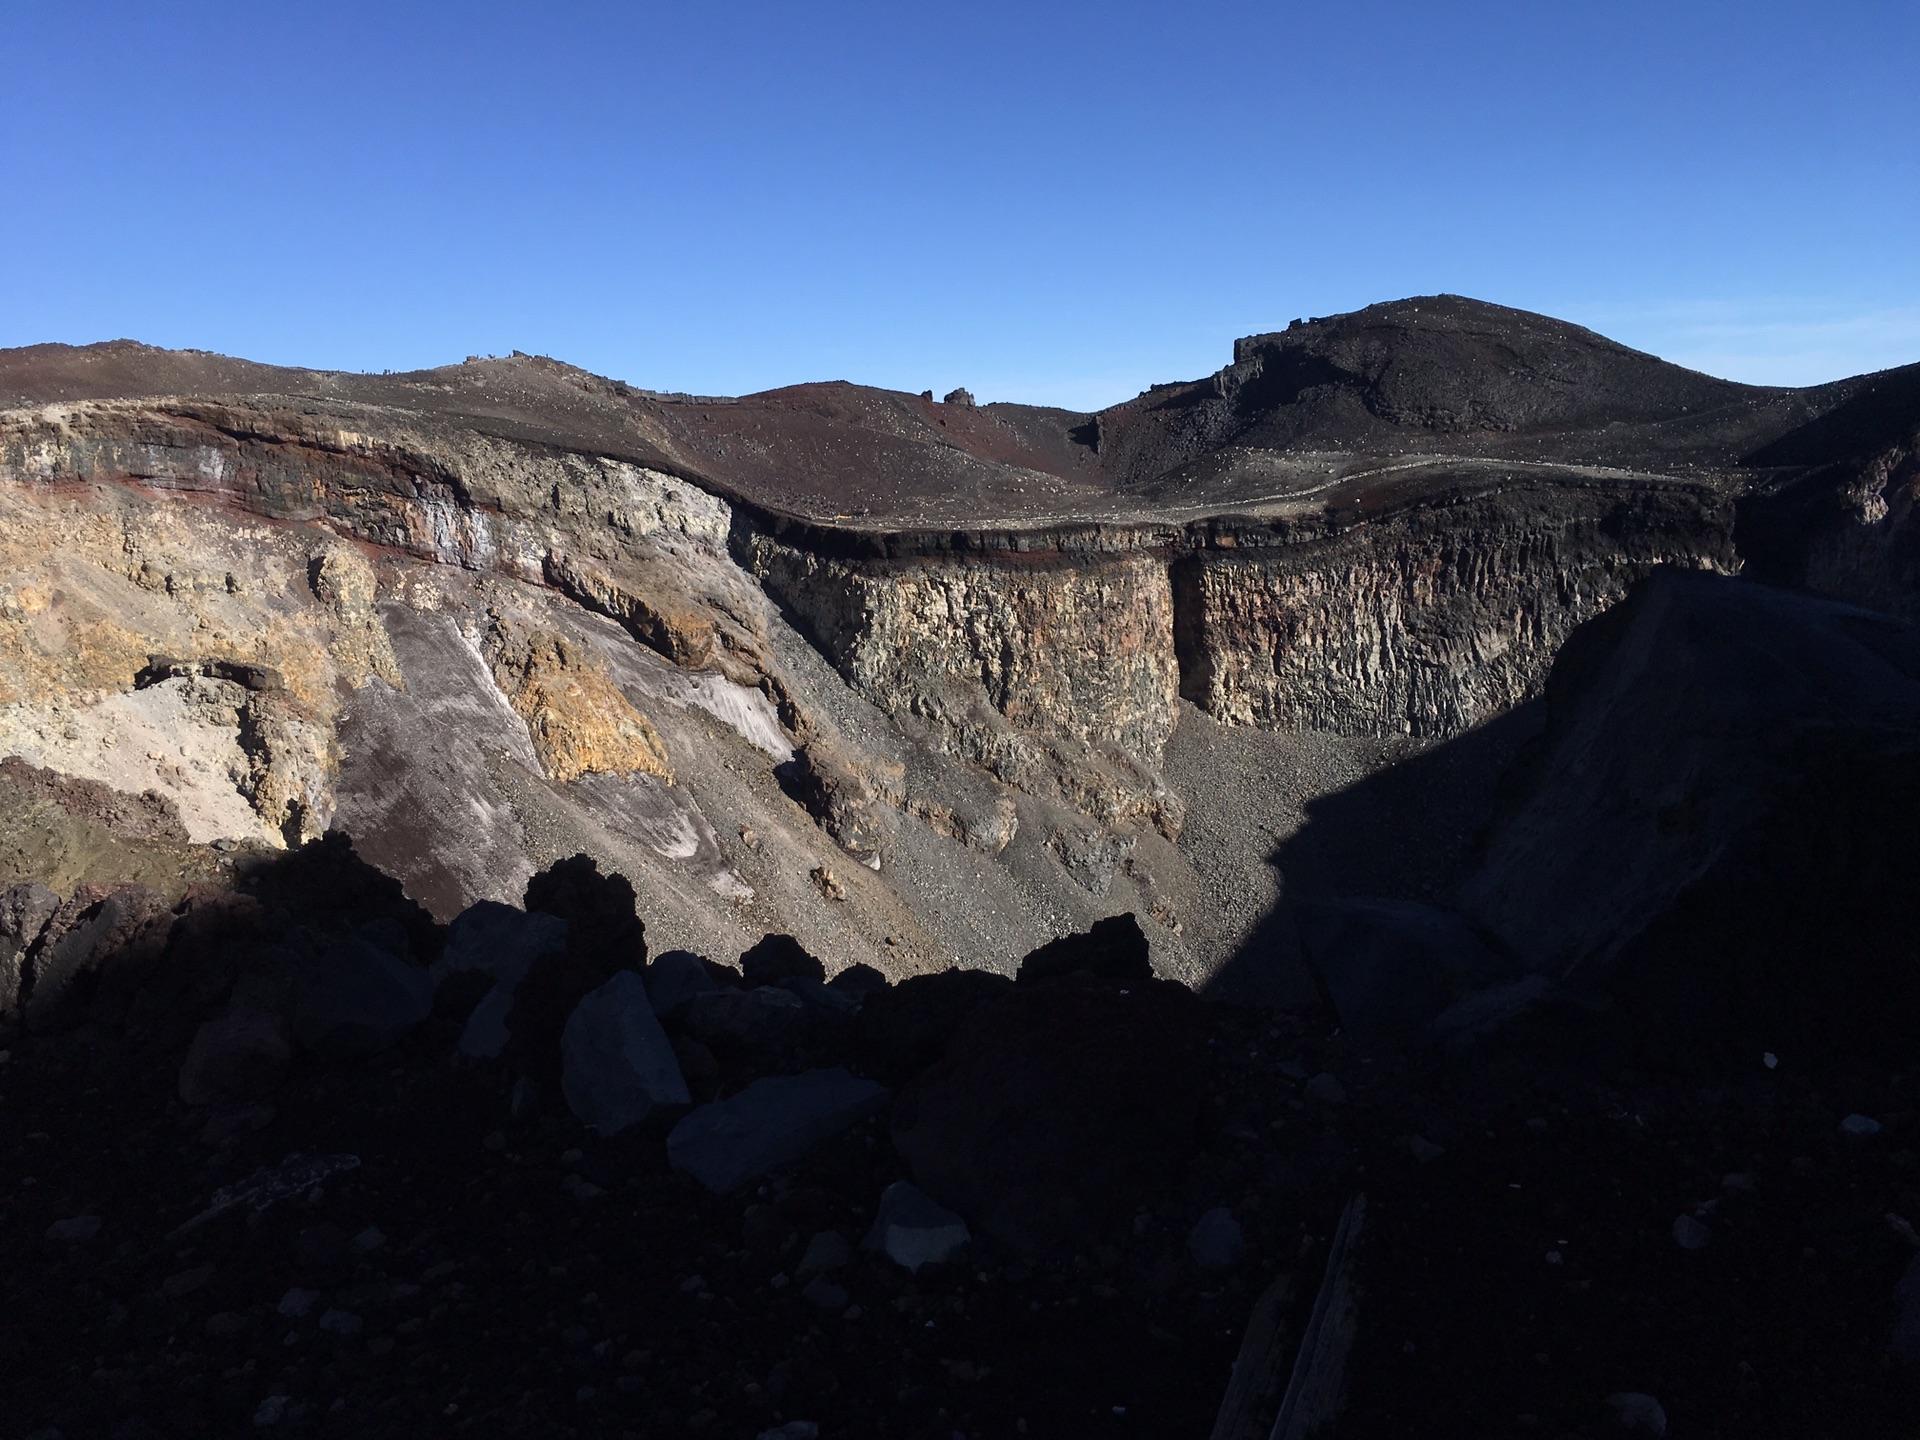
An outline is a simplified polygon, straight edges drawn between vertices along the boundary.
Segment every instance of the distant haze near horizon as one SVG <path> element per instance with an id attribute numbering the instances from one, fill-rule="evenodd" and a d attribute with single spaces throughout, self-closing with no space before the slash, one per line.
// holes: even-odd
<path id="1" fill-rule="evenodd" d="M 13 8 L 0 125 L 17 210 L 0 238 L 0 346 L 128 338 L 313 368 L 411 370 L 519 348 L 659 390 L 733 394 L 823 378 L 1091 410 L 1227 363 L 1233 337 L 1404 296 L 1447 291 L 1554 315 L 1689 367 L 1748 383 L 1807 384 L 1920 360 L 1920 150 L 1906 72 L 1920 44 L 1920 9 L 1898 4 L 1496 5 L 1220 5 L 1198 12 L 1143 5 L 660 5 L 90 3 Z"/>

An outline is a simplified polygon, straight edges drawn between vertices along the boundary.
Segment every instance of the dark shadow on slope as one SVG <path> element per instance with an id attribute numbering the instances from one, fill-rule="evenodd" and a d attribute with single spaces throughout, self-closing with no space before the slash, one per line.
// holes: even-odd
<path id="1" fill-rule="evenodd" d="M 1502 777 L 1545 722 L 1544 706 L 1536 701 L 1379 771 L 1348 787 L 1309 803 L 1306 823 L 1267 857 L 1282 876 L 1282 897 L 1244 946 L 1217 971 L 1205 990 L 1212 998 L 1278 1001 L 1299 992 L 1303 965 L 1296 906 L 1350 896 L 1441 904 L 1465 873 L 1494 814 Z"/>
<path id="2" fill-rule="evenodd" d="M 1620 1057 L 1674 1070 L 1750 1063 L 1764 1051 L 1810 1067 L 1901 1061 L 1920 1016 L 1920 892 L 1910 873 L 1920 822 L 1920 632 L 1888 616 L 1750 582 L 1678 570 L 1658 572 L 1567 640 L 1546 685 L 1545 726 L 1532 744 L 1518 728 L 1463 737 L 1316 804 L 1304 829 L 1276 853 L 1287 899 L 1215 986 L 1256 993 L 1289 963 L 1312 973 L 1332 1016 L 1364 1047 L 1397 1024 L 1406 1043 L 1471 1046 L 1525 1014 L 1536 1061 L 1565 1060 L 1574 1031 L 1534 1025 L 1544 1012 L 1578 1013 L 1589 1038 Z M 1473 981 L 1475 939 L 1498 975 Z M 1423 1007 L 1433 1028 L 1407 1023 Z"/>

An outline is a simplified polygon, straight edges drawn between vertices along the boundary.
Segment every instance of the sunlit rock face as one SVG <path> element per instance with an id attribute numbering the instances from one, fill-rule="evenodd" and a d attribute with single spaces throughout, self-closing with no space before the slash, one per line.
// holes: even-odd
<path id="1" fill-rule="evenodd" d="M 862 960 L 895 975 L 958 963 L 995 967 L 1101 915 L 1133 909 L 1164 972 L 1199 979 L 1243 949 L 1286 883 L 1265 865 L 1323 796 L 1425 746 L 1478 732 L 1536 697 L 1563 639 L 1660 566 L 1775 576 L 1892 609 L 1912 606 L 1913 407 L 1886 376 L 1801 392 L 1742 387 L 1685 372 L 1558 321 L 1431 296 L 1252 337 L 1217 376 L 1156 389 L 1095 416 L 817 384 L 740 398 L 657 396 L 528 356 L 392 377 L 292 371 L 125 344 L 0 353 L 0 755 L 0 808 L 46 822 L 9 840 L 5 879 L 157 879 L 162 868 L 218 881 L 241 858 L 339 830 L 443 919 L 477 898 L 510 900 L 551 859 L 583 850 L 633 879 L 660 945 L 731 955 L 770 930 L 794 934 L 835 967 Z"/>

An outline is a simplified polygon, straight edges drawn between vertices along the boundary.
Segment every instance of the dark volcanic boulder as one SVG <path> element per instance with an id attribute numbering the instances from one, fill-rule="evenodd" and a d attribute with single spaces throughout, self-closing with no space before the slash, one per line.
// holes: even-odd
<path id="1" fill-rule="evenodd" d="M 896 1084 L 937 1061 L 943 1055 L 956 1031 L 976 1009 L 1006 993 L 1014 984 L 1007 977 L 987 971 L 952 968 L 942 972 L 910 977 L 897 985 L 869 990 L 854 1021 L 854 1040 L 863 1070 Z"/>
<path id="2" fill-rule="evenodd" d="M 441 981 L 435 1009 L 462 1024 L 460 1052 L 478 1058 L 498 1058 L 508 1042 L 506 1019 L 514 1004 L 518 987 L 529 969 L 541 956 L 561 954 L 566 948 L 567 926 L 558 916 L 542 911 L 527 911 L 483 900 L 464 911 L 450 924 L 441 960 L 434 967 Z"/>
<path id="3" fill-rule="evenodd" d="M 994 1237 L 1028 1254 L 1076 1245 L 1122 1220 L 1159 1194 L 1192 1154 L 1204 1093 L 1205 1036 L 1200 1002 L 1179 985 L 1150 981 L 1127 987 L 1070 979 L 1014 988 L 976 1011 L 955 1033 L 945 1058 L 911 1086 L 896 1103 L 892 1138 L 919 1186 Z"/>
<path id="4" fill-rule="evenodd" d="M 1783 1049 L 1791 1043 L 1848 1051 L 1907 1043 L 1920 1009 L 1920 887 L 1912 879 L 1912 858 L 1920 844 L 1920 635 L 1885 615 L 1752 584 L 1695 573 L 1665 572 L 1641 584 L 1623 604 L 1575 633 L 1551 672 L 1548 728 L 1518 765 L 1482 865 L 1461 890 L 1463 907 L 1537 972 L 1611 989 L 1643 1027 Z"/>
<path id="5" fill-rule="evenodd" d="M 637 914 L 635 892 L 625 876 L 618 874 L 602 875 L 594 858 L 578 853 L 533 876 L 526 884 L 524 910 L 556 915 L 567 923 L 568 951 L 605 954 L 621 968 L 641 968 L 647 960 L 644 926 Z"/>
<path id="6" fill-rule="evenodd" d="M 1412 1044 L 1426 1037 L 1429 1024 L 1459 997 L 1503 978 L 1504 966 L 1458 913 L 1410 901 L 1371 898 L 1305 902 L 1295 906 L 1303 953 L 1345 1030 L 1364 1045 Z"/>
<path id="7" fill-rule="evenodd" d="M 567 1023 L 562 1036 L 563 1073 L 562 1088 L 570 1108 L 581 1121 L 604 1136 L 615 1135 L 665 1108 L 684 1108 L 692 1102 L 674 1052 L 653 1011 L 639 973 L 625 970 L 582 999 Z"/>
<path id="8" fill-rule="evenodd" d="M 602 876 L 593 858 L 580 854 L 559 862 L 528 880 L 524 908 L 558 916 L 567 923 L 564 948 L 535 956 L 521 980 L 505 1022 L 510 1050 L 525 1071 L 551 1094 L 561 1080 L 560 1042 L 563 1029 L 582 999 L 625 970 L 641 970 L 647 958 L 643 924 L 636 913 L 636 899 L 630 882 L 618 873 Z"/>
<path id="9" fill-rule="evenodd" d="M 703 957 L 687 950 L 669 950 L 653 958 L 646 970 L 645 981 L 649 1000 L 656 1013 L 664 1018 L 672 1018 L 697 996 L 710 993 L 720 988 Z"/>
<path id="10" fill-rule="evenodd" d="M 1130 912 L 1096 921 L 1087 933 L 1063 936 L 1030 952 L 1021 962 L 1017 979 L 1021 984 L 1083 972 L 1121 982 L 1152 980 L 1149 944 L 1134 915 Z"/>
<path id="11" fill-rule="evenodd" d="M 715 1194 L 725 1194 L 757 1176 L 798 1160 L 816 1145 L 849 1129 L 885 1105 L 888 1093 L 885 1087 L 836 1067 L 756 1080 L 729 1098 L 700 1106 L 676 1124 L 666 1140 L 669 1162 L 675 1170 L 692 1176 Z"/>
<path id="12" fill-rule="evenodd" d="M 285 1075 L 292 1055 L 285 1019 L 275 1014 L 240 1008 L 200 1025 L 183 1063 L 178 1084 L 179 1097 L 191 1106 L 256 1101 L 270 1094 Z"/>
<path id="13" fill-rule="evenodd" d="M 446 932 L 423 907 L 405 895 L 401 882 L 360 858 L 349 835 L 332 830 L 315 841 L 249 869 L 243 885 L 269 916 L 284 911 L 294 922 L 317 931 L 345 925 L 364 930 L 377 925 L 384 933 L 378 941 L 392 952 L 416 964 L 431 964 L 439 958 Z"/>
<path id="14" fill-rule="evenodd" d="M 770 933 L 740 956 L 740 969 L 748 986 L 771 985 L 790 978 L 807 979 L 823 983 L 826 978 L 823 963 L 808 952 L 792 935 Z"/>
<path id="15" fill-rule="evenodd" d="M 367 933 L 353 932 L 317 940 L 309 946 L 292 951 L 289 1005 L 293 1037 L 304 1049 L 332 1055 L 367 1053 L 390 1047 L 432 1013 L 436 986 L 432 970 L 407 963 Z"/>
<path id="16" fill-rule="evenodd" d="M 46 1034 L 78 1023 L 84 1018 L 104 970 L 114 963 L 141 970 L 162 952 L 172 918 L 162 896 L 141 886 L 126 886 L 102 894 L 84 887 L 49 919 L 24 984 L 21 1010 L 28 1030 Z"/>

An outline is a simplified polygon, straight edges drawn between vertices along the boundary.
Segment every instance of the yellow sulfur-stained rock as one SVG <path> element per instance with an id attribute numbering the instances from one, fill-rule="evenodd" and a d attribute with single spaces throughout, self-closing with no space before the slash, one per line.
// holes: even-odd
<path id="1" fill-rule="evenodd" d="M 499 622 L 489 638 L 494 677 L 515 711 L 525 719 L 537 755 L 549 778 L 566 783 L 589 773 L 649 774 L 671 782 L 672 772 L 662 743 L 652 723 L 627 700 L 594 657 L 564 637 L 545 630 L 521 637 Z"/>

